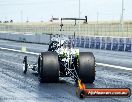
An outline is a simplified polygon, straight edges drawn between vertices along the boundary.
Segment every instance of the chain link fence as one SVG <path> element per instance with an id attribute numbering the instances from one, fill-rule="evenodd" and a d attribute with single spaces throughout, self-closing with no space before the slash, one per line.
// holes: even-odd
<path id="1" fill-rule="evenodd" d="M 53 22 L 45 23 L 34 23 L 30 22 L 26 23 L 0 23 L 0 32 L 4 32 L 17 33 L 25 33 L 42 34 L 64 34 L 73 35 L 75 30 L 76 35 L 81 35 L 86 36 L 84 35 L 101 36 L 105 36 L 110 37 L 108 36 L 117 37 L 132 37 L 132 22 L 128 21 L 129 22 L 124 22 L 123 26 L 122 24 L 118 22 L 97 22 L 99 23 L 94 22 L 82 23 L 79 25 L 74 26 L 74 23 L 64 23 L 63 30 L 64 31 L 60 31 L 60 23 Z"/>

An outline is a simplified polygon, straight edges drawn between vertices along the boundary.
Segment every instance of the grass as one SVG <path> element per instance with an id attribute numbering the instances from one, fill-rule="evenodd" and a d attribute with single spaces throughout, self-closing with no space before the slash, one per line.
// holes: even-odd
<path id="1" fill-rule="evenodd" d="M 64 31 L 60 32 L 60 23 L 56 22 L 37 22 L 21 23 L 0 23 L 0 31 L 3 32 L 16 32 L 27 33 L 42 34 L 46 33 L 53 34 L 72 34 L 73 36 L 74 32 L 75 31 L 76 31 L 76 35 L 86 35 L 103 36 L 107 36 L 124 37 L 132 37 L 132 21 L 125 21 L 124 24 L 123 29 L 122 31 L 122 27 L 120 23 L 116 21 L 103 21 L 98 23 L 94 22 L 89 22 L 86 24 L 85 24 L 81 22 L 80 27 L 80 29 L 78 25 L 74 28 L 74 23 L 70 22 L 65 22 L 63 28 Z"/>

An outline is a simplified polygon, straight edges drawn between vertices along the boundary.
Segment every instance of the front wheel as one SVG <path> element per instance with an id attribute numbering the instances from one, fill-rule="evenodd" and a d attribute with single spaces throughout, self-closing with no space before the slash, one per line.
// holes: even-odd
<path id="1" fill-rule="evenodd" d="M 23 62 L 23 73 L 26 74 L 28 67 L 27 60 L 27 56 L 25 56 Z"/>

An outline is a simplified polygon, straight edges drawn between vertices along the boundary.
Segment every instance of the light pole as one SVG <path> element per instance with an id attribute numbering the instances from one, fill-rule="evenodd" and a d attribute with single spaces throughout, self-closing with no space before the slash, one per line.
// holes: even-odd
<path id="1" fill-rule="evenodd" d="M 80 2 L 81 4 L 80 0 L 79 1 L 79 18 L 80 20 L 80 16 L 81 10 L 80 12 L 81 7 Z M 79 30 L 79 34 L 80 32 L 80 21 L 78 22 L 79 24 L 79 29 L 78 27 Z"/>
<path id="2" fill-rule="evenodd" d="M 121 20 L 122 32 L 124 31 L 123 27 L 124 29 L 124 9 L 125 11 L 124 6 L 124 0 L 122 0 L 122 11 Z"/>
<path id="3" fill-rule="evenodd" d="M 79 1 L 79 19 L 80 17 L 80 0 Z"/>
<path id="4" fill-rule="evenodd" d="M 99 25 L 98 27 L 99 24 L 99 12 L 97 12 L 97 36 L 98 34 Z"/>

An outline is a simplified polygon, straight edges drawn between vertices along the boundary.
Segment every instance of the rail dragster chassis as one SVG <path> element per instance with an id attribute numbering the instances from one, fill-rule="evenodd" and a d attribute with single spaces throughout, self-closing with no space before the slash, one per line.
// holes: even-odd
<path id="1" fill-rule="evenodd" d="M 48 51 L 40 53 L 40 54 L 38 57 L 38 61 L 34 64 L 28 64 L 27 56 L 24 57 L 23 64 L 23 71 L 26 75 L 27 70 L 30 69 L 37 72 L 38 74 L 39 81 L 42 83 L 54 83 L 59 82 L 59 77 L 71 77 L 78 85 L 78 86 L 82 83 L 93 83 L 95 79 L 95 58 L 92 52 L 79 52 L 79 49 L 75 49 L 73 45 L 73 43 L 75 40 L 74 38 L 74 41 L 69 40 L 67 37 L 61 36 L 59 35 L 58 37 L 54 37 L 51 39 L 51 43 L 49 45 Z M 62 28 L 63 24 L 61 24 L 61 30 L 62 32 Z M 68 19 L 64 18 L 67 20 L 70 20 Z M 74 19 L 77 20 L 79 19 Z M 62 18 L 61 20 L 63 20 Z"/>

